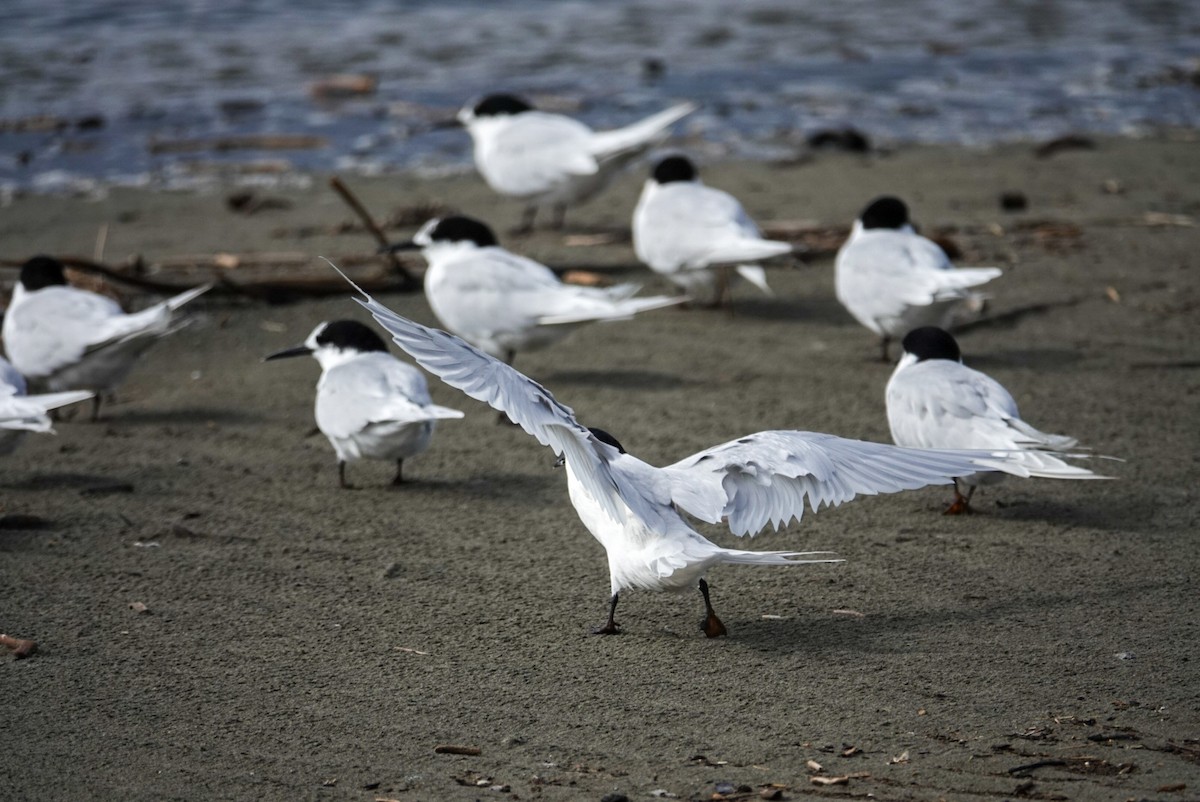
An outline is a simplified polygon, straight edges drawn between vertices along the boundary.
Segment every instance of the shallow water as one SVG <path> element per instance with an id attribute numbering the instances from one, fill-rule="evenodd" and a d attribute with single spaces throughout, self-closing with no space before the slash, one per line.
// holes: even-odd
<path id="1" fill-rule="evenodd" d="M 704 109 L 677 129 L 705 143 L 705 157 L 773 158 L 793 154 L 811 131 L 852 125 L 876 142 L 949 142 L 979 144 L 1079 132 L 1133 134 L 1200 123 L 1200 91 L 1195 82 L 1200 41 L 1200 5 L 1182 2 L 929 0 L 900 4 L 697 0 L 578 2 L 567 0 L 514 0 L 387 3 L 375 0 L 245 2 L 234 8 L 215 0 L 131 1 L 7 0 L 0 30 L 0 185 L 9 188 L 78 189 L 90 182 L 185 184 L 206 178 L 223 163 L 267 160 L 261 180 L 273 180 L 289 168 L 363 171 L 460 169 L 469 163 L 468 139 L 459 131 L 432 131 L 429 124 L 482 93 L 501 88 L 524 92 L 600 127 L 618 125 L 683 98 L 699 101 Z M 323 146 L 302 149 L 157 152 L 150 145 L 250 133 L 306 134 L 321 137 Z M 369 74 L 378 81 L 374 94 L 340 101 L 317 100 L 310 90 L 313 82 L 337 73 Z M 44 114 L 61 124 L 28 131 L 30 119 Z"/>

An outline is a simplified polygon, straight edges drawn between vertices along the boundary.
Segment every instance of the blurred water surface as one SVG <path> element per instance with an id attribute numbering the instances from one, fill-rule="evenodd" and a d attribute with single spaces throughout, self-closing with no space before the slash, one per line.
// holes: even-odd
<path id="1" fill-rule="evenodd" d="M 469 139 L 460 131 L 432 131 L 429 123 L 475 96 L 501 88 L 532 95 L 600 127 L 618 125 L 686 97 L 704 105 L 682 128 L 716 156 L 772 158 L 790 155 L 814 131 L 851 125 L 876 142 L 988 143 L 1017 139 L 1039 140 L 1068 132 L 1140 134 L 1169 126 L 1200 125 L 1200 3 L 1171 0 L 921 0 L 900 3 L 757 0 L 410 0 L 406 2 L 269 0 L 230 3 L 217 0 L 5 0 L 0 6 L 0 187 L 66 191 L 100 183 L 187 185 L 224 163 L 268 160 L 266 177 L 278 170 L 455 170 L 469 165 Z M 317 136 L 318 147 L 249 150 L 178 144 L 262 133 Z M 317 96 L 313 83 L 344 73 L 370 76 L 377 85 L 370 95 L 338 99 Z"/>

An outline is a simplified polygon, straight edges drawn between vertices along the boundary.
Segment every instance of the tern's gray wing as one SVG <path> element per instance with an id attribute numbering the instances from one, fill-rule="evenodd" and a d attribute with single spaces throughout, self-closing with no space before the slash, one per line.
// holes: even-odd
<path id="1" fill-rule="evenodd" d="M 626 519 L 621 501 L 646 520 L 659 515 L 648 498 L 622 473 L 613 469 L 612 463 L 620 454 L 618 449 L 599 440 L 577 421 L 572 410 L 559 402 L 540 384 L 451 334 L 424 326 L 395 313 L 364 293 L 365 299 L 357 299 L 392 336 L 394 342 L 424 368 L 450 385 L 508 415 L 511 420 L 559 455 L 565 455 L 587 490 L 614 520 L 622 522 Z"/>
<path id="2" fill-rule="evenodd" d="M 569 177 L 595 174 L 599 170 L 597 160 L 587 148 L 592 130 L 583 124 L 564 116 L 539 112 L 527 112 L 517 116 L 493 138 L 487 158 L 476 161 L 490 183 L 515 196 L 527 196 L 549 191 Z"/>
<path id="3" fill-rule="evenodd" d="M 985 283 L 999 276 L 1001 271 L 995 268 L 956 268 L 936 243 L 911 231 L 871 230 L 848 242 L 838 254 L 838 270 L 861 284 L 861 292 L 915 306 L 926 306 L 938 300 L 965 297 L 968 289 Z"/>
<path id="4" fill-rule="evenodd" d="M 793 247 L 788 243 L 765 240 L 740 203 L 732 195 L 696 182 L 676 182 L 653 188 L 635 212 L 635 246 L 642 261 L 660 268 L 699 268 L 711 265 L 763 259 L 791 251 Z"/>
<path id="5" fill-rule="evenodd" d="M 1020 418 L 1016 402 L 1005 388 L 986 374 L 949 360 L 930 360 L 899 369 L 889 382 L 886 393 L 888 419 L 894 441 L 907 445 L 930 448 L 959 448 L 1011 451 L 1012 461 L 1002 469 L 1014 475 L 1080 479 L 1107 478 L 1063 461 L 1049 452 L 1071 458 L 1087 458 L 1086 448 L 1076 453 L 1064 453 L 1077 450 L 1077 440 L 1072 437 L 1041 432 Z"/>
<path id="6" fill-rule="evenodd" d="M 325 434 L 340 437 L 349 437 L 376 423 L 413 423 L 449 418 L 462 418 L 463 412 L 433 405 L 423 375 L 414 368 L 385 353 L 372 353 L 363 355 L 325 371 L 318 385 L 316 409 L 317 424 Z"/>
<path id="7" fill-rule="evenodd" d="M 26 380 L 20 372 L 7 360 L 0 356 L 0 396 L 7 396 L 11 395 L 22 396 L 26 394 L 27 390 Z"/>
<path id="8" fill-rule="evenodd" d="M 802 516 L 806 502 L 815 513 L 822 505 L 835 506 L 861 495 L 872 495 L 950 483 L 954 478 L 983 470 L 996 470 L 1010 458 L 1006 455 L 979 451 L 945 451 L 908 448 L 842 438 L 827 434 L 796 431 L 765 431 L 710 448 L 662 469 L 670 478 L 672 499 L 679 507 L 701 519 L 715 524 L 726 518 L 734 535 L 754 535 L 770 523 L 777 529 Z"/>
<path id="9" fill-rule="evenodd" d="M 11 430 L 23 430 L 39 432 L 52 432 L 52 423 L 47 415 L 47 411 L 91 398 L 93 393 L 89 391 L 65 391 L 30 396 L 14 395 L 0 397 L 0 428 Z"/>

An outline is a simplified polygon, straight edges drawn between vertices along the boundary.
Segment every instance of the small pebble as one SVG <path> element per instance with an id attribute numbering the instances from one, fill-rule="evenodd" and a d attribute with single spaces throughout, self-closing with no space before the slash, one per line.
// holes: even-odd
<path id="1" fill-rule="evenodd" d="M 999 200 L 1001 208 L 1005 211 L 1025 211 L 1028 207 L 1028 201 L 1027 197 L 1023 192 L 1017 191 L 1006 191 L 1001 193 Z"/>

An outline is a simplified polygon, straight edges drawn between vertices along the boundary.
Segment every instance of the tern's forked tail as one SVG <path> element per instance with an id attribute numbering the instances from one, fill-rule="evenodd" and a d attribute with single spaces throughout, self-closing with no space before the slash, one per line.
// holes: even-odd
<path id="1" fill-rule="evenodd" d="M 835 557 L 823 556 L 835 554 L 834 552 L 797 552 L 775 551 L 759 552 L 755 551 L 728 549 L 721 549 L 720 562 L 735 564 L 792 565 L 826 563 L 842 563 L 844 559 Z"/>

